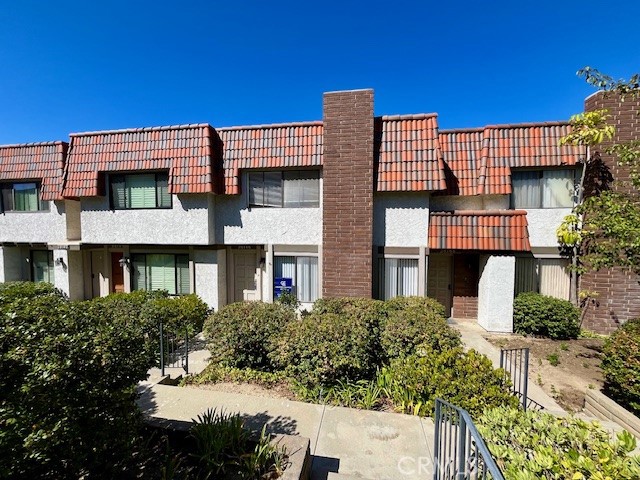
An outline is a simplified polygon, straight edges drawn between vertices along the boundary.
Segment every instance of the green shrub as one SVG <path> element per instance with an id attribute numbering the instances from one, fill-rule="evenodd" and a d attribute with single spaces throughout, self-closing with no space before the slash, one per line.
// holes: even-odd
<path id="1" fill-rule="evenodd" d="M 506 479 L 513 480 L 562 479 L 621 479 L 640 479 L 640 458 L 628 455 L 635 449 L 636 441 L 628 432 L 619 433 L 615 439 L 596 422 L 590 423 L 575 417 L 558 417 L 542 412 L 517 410 L 506 408 L 499 408 L 485 412 L 477 422 L 479 430 Z"/>
<path id="2" fill-rule="evenodd" d="M 441 398 L 465 409 L 473 416 L 480 414 L 487 408 L 506 405 L 517 406 L 519 402 L 510 392 L 502 370 L 494 369 L 492 363 L 487 357 L 472 350 L 465 353 L 461 347 L 438 352 L 428 348 L 416 354 L 393 360 L 389 366 L 382 369 L 378 377 L 378 381 L 384 392 L 398 410 L 419 415 L 432 415 L 436 398 Z"/>
<path id="3" fill-rule="evenodd" d="M 278 335 L 290 324 L 296 322 L 296 314 L 292 309 L 278 303 L 271 304 L 260 302 L 240 302 L 225 306 L 218 311 L 209 316 L 205 323 L 204 331 L 213 361 L 220 362 L 227 366 L 241 368 L 251 368 L 263 370 L 273 370 L 274 366 L 269 356 Z"/>
<path id="4" fill-rule="evenodd" d="M 515 299 L 513 319 L 515 333 L 538 335 L 554 339 L 562 339 L 577 338 L 580 332 L 579 324 L 580 312 L 578 308 L 567 301 L 531 292 L 520 293 Z"/>
<path id="5" fill-rule="evenodd" d="M 605 343 L 602 354 L 602 362 L 601 366 L 604 373 L 605 381 L 604 389 L 606 394 L 636 414 L 640 416 L 640 319 L 634 319 L 628 321 L 614 333 L 610 337 Z"/>
<path id="6" fill-rule="evenodd" d="M 88 302 L 70 302 L 49 285 L 14 284 L 0 286 L 0 323 L 0 392 L 0 478 L 84 478 L 88 477 L 119 478 L 136 466 L 133 456 L 139 432 L 140 416 L 136 403 L 136 384 L 145 378 L 155 359 L 144 346 L 145 336 L 141 321 L 111 322 L 100 316 L 99 311 L 85 308 Z"/>
<path id="7" fill-rule="evenodd" d="M 322 314 L 312 313 L 299 321 L 288 324 L 278 337 L 276 350 L 272 353 L 272 357 L 278 366 L 303 385 L 312 386 L 316 385 L 331 386 L 340 381 L 356 381 L 362 379 L 372 378 L 377 366 L 377 335 L 359 315 L 342 315 L 335 313 L 326 313 Z"/>
<path id="8" fill-rule="evenodd" d="M 397 297 L 386 302 L 388 316 L 384 321 L 381 333 L 381 346 L 387 359 L 414 354 L 419 345 L 427 345 L 437 352 L 461 346 L 460 334 L 448 325 L 444 313 L 444 307 L 434 299 L 417 297 Z"/>

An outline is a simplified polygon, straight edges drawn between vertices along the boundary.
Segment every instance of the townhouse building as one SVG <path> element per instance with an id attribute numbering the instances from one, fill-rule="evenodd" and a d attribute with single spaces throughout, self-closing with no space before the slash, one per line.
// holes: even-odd
<path id="1" fill-rule="evenodd" d="M 292 290 L 306 309 L 319 297 L 354 296 L 389 298 L 398 295 L 429 295 L 439 300 L 453 318 L 474 318 L 489 331 L 511 331 L 514 294 L 532 290 L 562 298 L 569 298 L 569 277 L 556 242 L 555 230 L 573 206 L 575 186 L 585 153 L 576 147 L 559 145 L 559 139 L 570 131 L 570 125 L 560 122 L 532 123 L 454 130 L 439 130 L 437 114 L 374 116 L 372 89 L 324 93 L 322 121 L 226 128 L 200 124 L 71 134 L 69 142 L 0 146 L 0 185 L 3 191 L 0 218 L 0 281 L 21 280 L 50 281 L 75 300 L 140 289 L 164 289 L 175 295 L 196 292 L 214 309 L 242 299 L 271 301 L 283 290 Z"/>

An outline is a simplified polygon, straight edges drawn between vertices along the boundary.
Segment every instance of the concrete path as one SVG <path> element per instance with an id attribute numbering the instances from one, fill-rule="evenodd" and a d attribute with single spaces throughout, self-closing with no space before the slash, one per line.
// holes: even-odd
<path id="1" fill-rule="evenodd" d="M 400 479 L 405 480 L 431 479 L 434 426 L 431 420 L 413 416 L 311 404 L 283 399 L 236 394 L 186 387 L 177 387 L 146 382 L 139 385 L 141 395 L 139 404 L 144 413 L 160 421 L 164 419 L 190 421 L 209 408 L 223 409 L 228 412 L 240 412 L 249 428 L 260 430 L 265 423 L 270 432 L 300 435 L 310 439 L 313 459 L 311 478 L 315 480 L 325 480 L 331 472 L 372 480 Z"/>
<path id="2" fill-rule="evenodd" d="M 487 356 L 493 363 L 496 368 L 500 366 L 500 349 L 494 346 L 482 337 L 486 331 L 474 320 L 450 320 L 450 324 L 458 330 L 461 334 L 462 341 L 467 349 L 473 349 Z M 562 414 L 566 413 L 564 409 L 537 384 L 530 375 L 528 385 L 528 397 L 544 407 L 544 409 L 550 413 L 557 413 Z"/>

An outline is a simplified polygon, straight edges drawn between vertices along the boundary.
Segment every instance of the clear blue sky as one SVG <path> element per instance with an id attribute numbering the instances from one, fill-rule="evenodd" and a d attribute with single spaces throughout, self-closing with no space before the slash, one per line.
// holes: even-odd
<path id="1" fill-rule="evenodd" d="M 264 0 L 104 1 L 0 0 L 0 144 L 67 139 L 69 132 L 203 122 L 224 126 L 322 119 L 322 91 L 374 87 L 376 115 L 438 112 L 441 129 L 499 123 L 564 119 L 582 109 L 582 99 L 593 91 L 574 72 L 588 64 L 619 78 L 640 71 L 640 47 L 638 43 L 639 1 L 628 0 L 610 8 L 606 2 L 589 0 L 519 1 L 331 1 L 317 2 Z"/>

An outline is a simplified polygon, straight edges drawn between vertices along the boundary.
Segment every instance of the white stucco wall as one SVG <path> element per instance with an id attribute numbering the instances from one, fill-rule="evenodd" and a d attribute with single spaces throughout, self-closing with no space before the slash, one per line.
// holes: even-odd
<path id="1" fill-rule="evenodd" d="M 373 241 L 374 245 L 394 247 L 413 247 L 426 245 L 428 232 L 430 199 L 428 193 L 378 193 L 374 195 L 374 210 Z"/>
<path id="2" fill-rule="evenodd" d="M 217 310 L 226 303 L 226 259 L 225 250 L 195 250 L 193 256 L 195 271 L 195 293 L 212 308 Z"/>
<path id="3" fill-rule="evenodd" d="M 82 243 L 186 245 L 206 245 L 211 243 L 211 224 L 209 208 L 212 204 L 211 195 L 203 194 L 173 195 L 173 209 L 110 210 L 108 197 L 83 198 L 81 202 Z"/>
<path id="4" fill-rule="evenodd" d="M 558 247 L 556 231 L 562 222 L 565 216 L 571 213 L 571 208 L 555 208 L 551 209 L 527 209 L 527 218 L 529 234 L 529 239 L 532 247 Z"/>
<path id="5" fill-rule="evenodd" d="M 436 195 L 431 197 L 430 204 L 431 211 L 471 210 L 494 210 L 509 209 L 510 205 L 509 195 L 491 195 L 469 196 L 438 196 Z"/>
<path id="6" fill-rule="evenodd" d="M 478 324 L 488 331 L 499 332 L 513 332 L 513 298 L 515 274 L 515 256 L 483 255 L 480 258 L 480 278 L 478 286 Z"/>
<path id="7" fill-rule="evenodd" d="M 54 265 L 54 281 L 55 287 L 59 289 L 63 292 L 72 300 L 80 300 L 84 298 L 83 261 L 82 252 L 78 251 L 72 251 L 61 249 L 53 251 Z M 62 259 L 62 263 L 56 264 L 57 259 Z"/>
<path id="8" fill-rule="evenodd" d="M 66 240 L 65 206 L 64 202 L 56 202 L 50 201 L 49 203 L 49 210 L 33 212 L 8 212 L 0 213 L 0 242 L 35 243 L 60 242 Z"/>
<path id="9" fill-rule="evenodd" d="M 248 208 L 245 194 L 219 196 L 215 197 L 215 243 L 230 245 L 259 244 L 304 245 L 319 245 L 322 240 L 322 208 L 262 208 L 258 207 Z"/>

